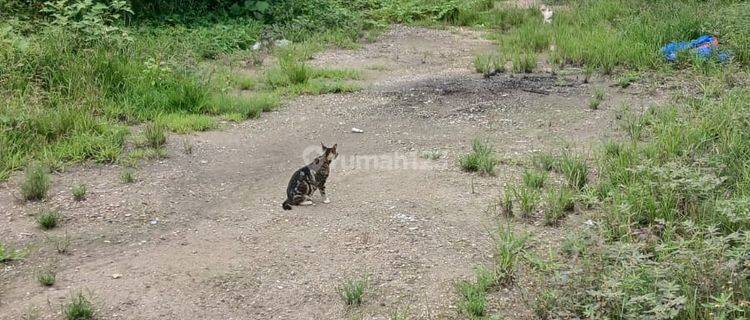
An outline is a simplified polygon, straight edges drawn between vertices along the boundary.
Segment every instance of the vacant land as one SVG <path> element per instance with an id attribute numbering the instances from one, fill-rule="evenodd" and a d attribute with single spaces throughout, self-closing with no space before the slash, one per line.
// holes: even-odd
<path id="1" fill-rule="evenodd" d="M 8 2 L 16 16 L 0 28 L 2 56 L 0 91 L 8 107 L 0 111 L 0 252 L 0 319 L 512 319 L 587 318 L 732 319 L 750 316 L 750 200 L 750 137 L 747 81 L 747 3 L 728 1 L 684 2 L 563 1 L 551 4 L 553 24 L 545 24 L 536 2 L 366 1 L 312 1 L 291 9 L 298 19 L 283 16 L 285 2 L 267 7 L 257 0 L 242 8 L 209 1 L 191 3 L 202 10 L 225 10 L 221 15 L 198 18 L 164 2 L 112 2 L 106 11 L 109 29 L 92 29 L 45 18 L 45 29 L 84 28 L 65 36 L 26 29 L 40 19 Z M 322 143 L 339 145 L 328 187 L 331 203 L 281 210 L 289 178 Z M 673 65 L 662 61 L 657 48 L 667 41 L 687 39 L 714 31 L 733 54 L 730 62 L 722 64 L 686 55 Z M 88 15 L 59 4 L 38 5 L 75 20 Z M 142 12 L 169 12 L 174 22 Z M 116 23 L 115 13 L 129 17 L 129 24 Z M 264 48 L 250 49 L 258 39 Z M 272 44 L 283 38 L 293 44 Z"/>

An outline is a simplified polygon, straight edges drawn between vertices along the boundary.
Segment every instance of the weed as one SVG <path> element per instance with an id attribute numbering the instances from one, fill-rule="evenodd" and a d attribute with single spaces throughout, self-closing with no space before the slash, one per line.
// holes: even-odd
<path id="1" fill-rule="evenodd" d="M 595 110 L 597 110 L 603 101 L 605 93 L 603 89 L 601 87 L 597 87 L 594 94 L 593 98 L 590 100 L 589 105 L 590 109 Z"/>
<path id="2" fill-rule="evenodd" d="M 48 270 L 43 270 L 38 272 L 36 276 L 39 283 L 44 286 L 51 286 L 55 283 L 56 279 L 56 275 L 54 271 L 50 269 L 46 269 Z"/>
<path id="3" fill-rule="evenodd" d="M 193 153 L 193 144 L 186 138 L 182 140 L 183 153 L 184 153 L 189 155 Z"/>
<path id="4" fill-rule="evenodd" d="M 75 201 L 82 201 L 86 199 L 87 191 L 87 187 L 83 184 L 77 184 L 77 185 L 73 187 L 72 194 Z"/>
<path id="5" fill-rule="evenodd" d="M 36 215 L 36 220 L 39 227 L 45 230 L 53 229 L 58 226 L 61 215 L 56 211 L 45 210 L 41 212 Z"/>
<path id="6" fill-rule="evenodd" d="M 545 225 L 555 225 L 565 216 L 567 212 L 574 210 L 574 194 L 570 189 L 562 187 L 557 190 L 550 190 L 547 194 L 546 200 L 547 204 L 544 213 L 544 221 Z"/>
<path id="7" fill-rule="evenodd" d="M 617 81 L 618 86 L 622 88 L 626 88 L 630 86 L 631 84 L 637 80 L 638 80 L 638 75 L 633 73 L 626 73 L 618 78 Z"/>
<path id="8" fill-rule="evenodd" d="M 469 172 L 478 172 L 492 175 L 494 172 L 494 168 L 498 162 L 495 156 L 494 150 L 479 139 L 474 139 L 472 147 L 472 153 L 461 157 L 459 162 L 462 169 Z"/>
<path id="9" fill-rule="evenodd" d="M 520 187 L 513 188 L 513 194 L 516 202 L 519 206 L 523 218 L 527 218 L 531 216 L 532 213 L 534 213 L 540 201 L 540 194 L 536 190 L 526 187 L 522 187 L 518 186 Z"/>
<path id="10" fill-rule="evenodd" d="M 482 54 L 475 56 L 474 61 L 474 65 L 476 72 L 483 74 L 484 76 L 488 76 L 503 72 L 505 71 L 505 61 L 500 55 L 495 53 L 496 54 Z"/>
<path id="11" fill-rule="evenodd" d="M 517 73 L 531 73 L 536 68 L 537 64 L 537 55 L 531 52 L 527 52 L 525 53 L 516 53 L 513 57 L 512 61 L 513 67 L 513 71 Z"/>
<path id="12" fill-rule="evenodd" d="M 166 133 L 163 126 L 155 123 L 151 123 L 146 125 L 143 130 L 143 135 L 148 146 L 154 149 L 158 149 L 164 146 L 166 142 Z"/>
<path id="13" fill-rule="evenodd" d="M 508 217 L 512 217 L 513 215 L 513 191 L 510 187 L 506 187 L 503 193 L 503 194 L 500 205 L 501 205 L 501 212 L 504 216 Z"/>
<path id="14" fill-rule="evenodd" d="M 45 167 L 38 164 L 32 164 L 27 168 L 24 181 L 21 185 L 21 193 L 24 199 L 28 201 L 33 201 L 45 199 L 51 184 L 51 179 Z"/>
<path id="15" fill-rule="evenodd" d="M 78 293 L 72 297 L 70 302 L 64 306 L 63 311 L 66 320 L 90 320 L 94 318 L 94 312 L 93 307 L 91 303 L 82 293 Z"/>
<path id="16" fill-rule="evenodd" d="M 557 157 L 549 153 L 541 152 L 537 152 L 532 155 L 531 159 L 532 165 L 536 168 L 540 170 L 549 171 L 556 169 L 559 165 L 559 161 L 558 161 Z"/>
<path id="17" fill-rule="evenodd" d="M 123 170 L 120 176 L 122 182 L 128 184 L 132 183 L 136 181 L 135 172 L 134 170 L 130 169 L 127 169 Z"/>
<path id="18" fill-rule="evenodd" d="M 516 264 L 520 256 L 524 251 L 527 239 L 527 235 L 517 235 L 512 229 L 511 225 L 506 225 L 508 226 L 498 228 L 497 237 L 495 241 L 495 251 L 494 255 L 496 279 L 498 284 L 506 284 L 513 280 Z"/>
<path id="19" fill-rule="evenodd" d="M 243 74 L 235 74 L 231 77 L 231 81 L 238 89 L 243 90 L 250 90 L 256 87 L 257 81 L 255 78 L 249 75 Z"/>
<path id="20" fill-rule="evenodd" d="M 547 171 L 543 171 L 529 170 L 528 169 L 524 171 L 522 178 L 523 183 L 526 187 L 534 189 L 541 189 L 544 185 L 548 177 Z"/>
<path id="21" fill-rule="evenodd" d="M 436 150 L 426 150 L 428 151 L 423 151 L 420 155 L 420 157 L 425 159 L 432 160 L 436 160 L 440 159 L 443 155 L 442 151 Z"/>
<path id="22" fill-rule="evenodd" d="M 173 132 L 184 134 L 196 131 L 204 131 L 216 128 L 217 126 L 216 121 L 211 117 L 204 115 L 177 113 L 172 113 L 160 116 L 155 119 L 156 128 L 157 127 L 165 128 Z M 161 146 L 166 142 L 166 137 L 162 131 L 161 136 L 160 137 L 158 132 L 148 132 L 144 131 L 149 144 L 153 148 L 160 148 L 158 147 L 154 147 L 154 144 Z M 149 134 L 154 134 L 154 137 L 149 137 Z"/>
<path id="23" fill-rule="evenodd" d="M 344 284 L 338 289 L 340 296 L 345 303 L 350 306 L 357 306 L 361 304 L 362 300 L 367 285 L 367 281 L 366 277 L 361 279 L 352 279 L 346 280 Z"/>
<path id="24" fill-rule="evenodd" d="M 588 167 L 586 163 L 582 158 L 573 155 L 569 153 L 565 153 L 560 160 L 560 171 L 565 177 L 570 187 L 579 190 L 585 186 L 588 180 Z"/>
<path id="25" fill-rule="evenodd" d="M 486 288 L 479 284 L 466 281 L 462 281 L 456 286 L 462 299 L 459 303 L 459 308 L 463 313 L 469 317 L 479 317 L 484 316 L 486 305 Z"/>
<path id="26" fill-rule="evenodd" d="M 0 263 L 10 262 L 13 261 L 17 261 L 23 259 L 25 255 L 21 250 L 16 250 L 12 249 L 6 245 L 4 243 L 0 242 Z"/>
<path id="27" fill-rule="evenodd" d="M 67 232 L 66 232 L 64 236 L 60 237 L 48 237 L 47 240 L 52 243 L 55 249 L 58 254 L 67 254 L 69 251 L 71 240 Z"/>

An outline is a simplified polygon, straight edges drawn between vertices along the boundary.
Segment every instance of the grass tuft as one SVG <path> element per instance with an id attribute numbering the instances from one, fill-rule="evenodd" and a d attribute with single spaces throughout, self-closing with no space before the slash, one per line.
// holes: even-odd
<path id="1" fill-rule="evenodd" d="M 494 167 L 498 164 L 498 160 L 496 159 L 494 150 L 479 139 L 474 139 L 472 146 L 472 153 L 471 153 L 460 158 L 459 163 L 463 170 L 469 172 L 478 172 L 491 175 L 494 175 Z"/>
<path id="2" fill-rule="evenodd" d="M 575 206 L 574 197 L 574 193 L 568 188 L 561 187 L 557 190 L 551 190 L 547 193 L 546 200 L 546 209 L 544 213 L 544 224 L 549 226 L 552 225 L 556 225 L 568 212 L 573 211 Z"/>
<path id="3" fill-rule="evenodd" d="M 39 164 L 32 164 L 27 168 L 24 181 L 21 185 L 21 193 L 25 201 L 37 201 L 46 198 L 48 191 L 51 186 L 51 179 L 45 167 Z"/>
<path id="4" fill-rule="evenodd" d="M 588 180 L 588 167 L 585 161 L 581 157 L 575 156 L 569 153 L 565 153 L 560 160 L 560 171 L 565 177 L 570 187 L 579 190 L 585 186 Z"/>
<path id="5" fill-rule="evenodd" d="M 529 218 L 535 211 L 540 201 L 540 195 L 538 191 L 534 189 L 526 187 L 520 187 L 512 188 L 515 201 L 518 205 L 522 215 L 521 218 Z"/>
<path id="6" fill-rule="evenodd" d="M 86 199 L 87 192 L 87 188 L 85 185 L 81 184 L 77 184 L 77 185 L 73 187 L 72 194 L 75 201 L 82 201 Z"/>
<path id="7" fill-rule="evenodd" d="M 525 186 L 529 188 L 536 189 L 541 189 L 544 185 L 548 177 L 547 171 L 543 171 L 529 170 L 528 169 L 523 172 L 522 180 Z"/>
<path id="8" fill-rule="evenodd" d="M 23 259 L 25 255 L 22 251 L 12 249 L 5 244 L 1 242 L 0 243 L 0 263 L 4 263 L 8 262 L 17 261 Z"/>
<path id="9" fill-rule="evenodd" d="M 36 221 L 38 225 L 41 229 L 47 230 L 52 229 L 58 226 L 61 216 L 57 211 L 46 210 L 41 212 L 36 215 Z"/>
<path id="10" fill-rule="evenodd" d="M 49 287 L 50 286 L 54 285 L 54 284 L 56 280 L 56 275 L 54 271 L 50 270 L 44 270 L 37 273 L 37 280 L 41 285 Z"/>
<path id="11" fill-rule="evenodd" d="M 484 76 L 488 76 L 493 75 L 497 73 L 501 73 L 505 71 L 505 61 L 502 56 L 496 53 L 491 54 L 480 54 L 475 56 L 473 64 L 476 72 L 483 74 Z"/>
<path id="12" fill-rule="evenodd" d="M 345 282 L 338 290 L 340 296 L 345 303 L 350 306 L 357 306 L 361 304 L 367 283 L 366 277 L 361 279 L 350 279 L 345 281 Z"/>
<path id="13" fill-rule="evenodd" d="M 64 316 L 66 320 L 90 320 L 94 318 L 94 312 L 93 307 L 91 303 L 82 293 L 77 293 L 79 294 L 73 296 L 71 300 L 68 304 L 64 306 L 63 310 Z"/>
<path id="14" fill-rule="evenodd" d="M 143 135 L 145 139 L 147 146 L 154 149 L 160 149 L 165 145 L 166 141 L 166 133 L 163 125 L 158 124 L 154 123 L 150 123 L 145 126 L 143 130 Z"/>
<path id="15" fill-rule="evenodd" d="M 135 171 L 131 169 L 126 169 L 124 170 L 123 170 L 120 176 L 122 182 L 127 184 L 134 183 L 136 180 Z"/>

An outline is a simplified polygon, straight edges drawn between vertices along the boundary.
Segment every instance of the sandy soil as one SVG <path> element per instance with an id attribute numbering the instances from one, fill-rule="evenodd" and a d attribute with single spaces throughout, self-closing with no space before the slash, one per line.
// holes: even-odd
<path id="1" fill-rule="evenodd" d="M 227 125 L 222 130 L 169 138 L 169 158 L 140 166 L 135 184 L 120 183 L 121 167 L 84 165 L 55 174 L 52 195 L 45 203 L 27 204 L 18 201 L 18 175 L 0 186 L 0 241 L 29 251 L 25 260 L 0 265 L 0 319 L 18 319 L 29 315 L 44 319 L 61 319 L 61 306 L 73 293 L 82 291 L 94 299 L 98 319 L 386 319 L 396 312 L 408 313 L 410 319 L 459 319 L 454 282 L 471 277 L 475 266 L 491 263 L 492 232 L 501 220 L 487 209 L 507 184 L 517 180 L 522 167 L 516 165 L 535 150 L 556 149 L 566 142 L 585 150 L 591 143 L 606 139 L 616 125 L 615 114 L 620 105 L 643 106 L 652 100 L 637 83 L 625 90 L 609 86 L 611 79 L 585 85 L 574 70 L 556 74 L 500 75 L 487 79 L 472 71 L 474 53 L 492 50 L 494 45 L 475 32 L 461 29 L 437 30 L 395 26 L 376 41 L 355 50 L 333 50 L 318 54 L 311 63 L 321 66 L 346 67 L 364 70 L 363 90 L 357 93 L 299 97 L 257 120 Z M 304 163 L 305 150 L 314 150 L 319 143 L 338 143 L 340 155 L 329 181 L 330 204 L 320 203 L 283 212 L 281 206 L 289 176 Z M 457 163 L 476 137 L 488 139 L 504 161 L 494 177 L 461 173 Z M 492 293 L 488 312 L 512 318 L 533 318 L 524 301 L 523 281 Z M 368 275 L 369 284 L 362 307 L 346 308 L 336 290 L 347 278 Z M 557 244 L 561 230 L 532 222 L 517 225 L 532 233 L 534 246 L 545 252 Z M 61 228 L 46 232 L 36 228 L 32 214 L 44 207 L 58 208 L 65 217 Z M 56 285 L 48 289 L 35 282 L 35 271 L 53 266 L 58 272 Z M 605 101 L 599 110 L 587 109 L 595 85 L 607 89 Z M 79 182 L 89 186 L 88 200 L 73 202 L 70 189 Z M 437 160 L 424 160 L 417 155 L 424 150 L 439 150 L 445 155 Z M 54 243 L 67 235 L 70 240 L 69 253 L 58 254 Z M 193 145 L 192 155 L 183 152 L 183 141 Z M 361 128 L 365 133 L 351 133 L 351 127 Z"/>

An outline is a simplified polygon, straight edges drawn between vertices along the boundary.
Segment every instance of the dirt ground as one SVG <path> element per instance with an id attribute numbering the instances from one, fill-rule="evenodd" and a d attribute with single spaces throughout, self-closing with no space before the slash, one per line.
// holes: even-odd
<path id="1" fill-rule="evenodd" d="M 120 182 L 121 166 L 78 165 L 56 175 L 50 198 L 43 203 L 25 204 L 18 200 L 18 175 L 0 186 L 0 241 L 28 251 L 25 260 L 0 264 L 0 320 L 35 316 L 40 319 L 61 319 L 61 306 L 76 292 L 84 292 L 95 304 L 98 319 L 388 319 L 397 311 L 413 319 L 459 319 L 454 282 L 472 277 L 474 267 L 492 262 L 492 232 L 502 220 L 487 209 L 507 184 L 516 181 L 523 168 L 517 164 L 535 150 L 555 150 L 567 142 L 583 150 L 609 136 L 617 125 L 614 115 L 623 103 L 637 108 L 658 99 L 637 83 L 624 90 L 611 85 L 612 79 L 598 79 L 587 85 L 575 68 L 556 73 L 502 74 L 486 79 L 472 71 L 473 54 L 491 50 L 494 45 L 475 31 L 459 29 L 438 30 L 395 26 L 376 40 L 355 50 L 331 50 L 316 55 L 311 64 L 363 70 L 362 92 L 299 97 L 261 118 L 238 124 L 227 123 L 222 130 L 168 138 L 169 158 L 141 165 L 134 185 Z M 289 176 L 304 163 L 305 150 L 316 150 L 319 143 L 338 144 L 339 154 L 327 187 L 332 203 L 323 205 L 317 196 L 315 205 L 283 212 L 281 206 Z M 470 150 L 473 138 L 487 138 L 504 161 L 494 177 L 462 173 L 457 159 Z M 490 293 L 489 313 L 511 318 L 533 318 L 524 295 L 523 280 L 516 285 Z M 563 228 L 580 223 L 574 216 L 561 227 L 544 227 L 535 222 L 515 224 L 531 233 L 534 246 L 544 252 L 555 247 Z M 369 279 L 363 305 L 347 309 L 336 290 L 346 279 L 366 275 Z M 65 217 L 61 227 L 47 232 L 37 228 L 32 215 L 45 206 L 57 208 Z M 35 271 L 50 267 L 57 269 L 57 282 L 50 289 L 37 284 Z M 607 94 L 599 111 L 587 108 L 595 86 L 604 88 Z M 73 202 L 71 189 L 80 182 L 89 187 L 88 200 Z M 437 160 L 421 159 L 419 152 L 437 149 L 445 155 Z M 56 253 L 55 243 L 70 238 L 69 253 Z M 184 142 L 193 145 L 191 154 L 184 152 Z M 351 127 L 362 129 L 364 133 L 351 133 Z"/>

